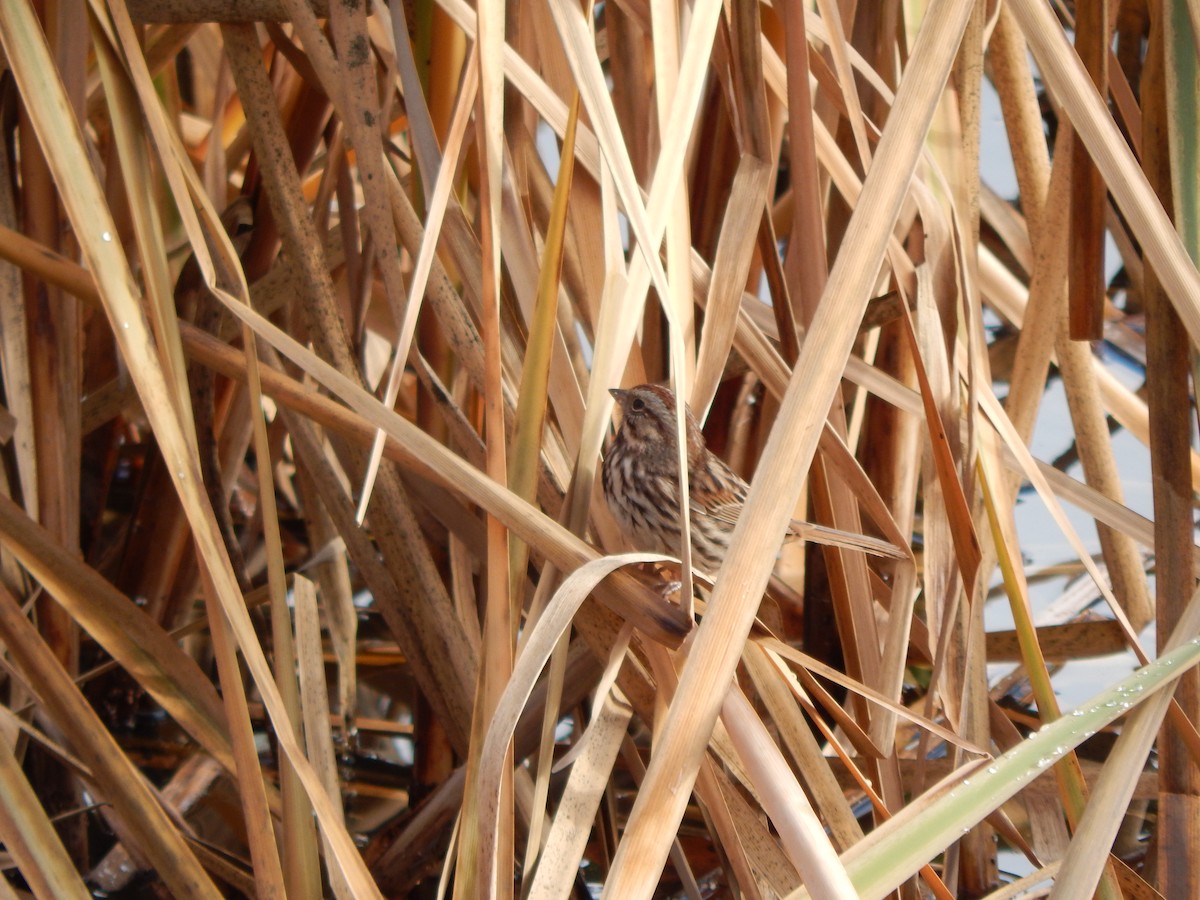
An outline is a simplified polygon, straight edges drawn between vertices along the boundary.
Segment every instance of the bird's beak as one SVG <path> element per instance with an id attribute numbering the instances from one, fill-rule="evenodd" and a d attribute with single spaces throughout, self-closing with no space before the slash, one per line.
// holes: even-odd
<path id="1" fill-rule="evenodd" d="M 609 389 L 609 393 L 612 395 L 619 405 L 623 408 L 625 399 L 629 392 L 626 390 L 613 388 L 615 389 Z"/>

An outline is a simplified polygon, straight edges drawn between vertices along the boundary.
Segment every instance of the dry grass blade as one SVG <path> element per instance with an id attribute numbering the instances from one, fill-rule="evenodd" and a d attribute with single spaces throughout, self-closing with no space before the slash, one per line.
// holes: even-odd
<path id="1" fill-rule="evenodd" d="M 25 777 L 8 741 L 4 740 L 0 749 L 0 780 L 4 785 L 3 797 L 0 801 L 0 835 L 8 852 L 16 862 L 23 877 L 36 895 L 81 900 L 91 895 L 74 869 L 71 861 L 38 799 Z"/>
<path id="2" fill-rule="evenodd" d="M 476 876 L 484 885 L 491 883 L 495 866 L 495 835 L 487 831 L 496 827 L 502 775 L 507 756 L 507 747 L 522 710 L 533 690 L 536 679 L 563 633 L 567 630 L 579 607 L 599 582 L 621 567 L 633 564 L 659 561 L 663 557 L 653 554 L 623 554 L 586 563 L 567 577 L 539 620 L 534 633 L 527 642 L 490 720 L 480 754 L 479 797 L 480 808 L 479 821 L 483 833 L 479 836 L 480 869 Z"/>
<path id="3" fill-rule="evenodd" d="M 586 749 L 575 760 L 553 823 L 539 858 L 528 896 L 532 898 L 550 898 L 562 896 L 569 891 L 583 855 L 594 817 L 608 781 L 607 775 L 613 767 L 633 711 L 610 693 L 606 693 L 599 712 L 589 727 L 586 739 Z"/>
<path id="4" fill-rule="evenodd" d="M 740 692 L 732 689 L 726 696 L 722 709 L 722 716 L 740 756 L 761 796 L 765 810 L 780 832 L 782 842 L 787 849 L 791 860 L 810 889 L 822 896 L 849 897 L 855 891 L 821 824 L 777 746 Z"/>
<path id="5" fill-rule="evenodd" d="M 1048 8 L 1031 0 L 1016 0 L 1013 8 L 1040 68 L 1063 104 L 1079 136 L 1087 145 L 1109 188 L 1162 279 L 1164 286 L 1195 343 L 1200 343 L 1200 275 L 1150 187 L 1142 171 L 1137 165 L 1074 52 L 1067 44 L 1061 29 L 1054 24 Z"/>
<path id="6" fill-rule="evenodd" d="M 52 657 L 31 623 L 25 618 L 15 597 L 0 587 L 0 634 L 13 660 L 29 684 L 38 684 L 41 700 L 50 716 L 92 771 L 98 790 L 112 803 L 124 826 L 138 840 L 137 851 L 150 859 L 174 894 L 180 897 L 216 897 L 220 895 L 175 826 L 167 816 L 151 789 Z"/>
<path id="7" fill-rule="evenodd" d="M 299 0 L 0 0 L 0 547 L 1 829 L 10 852 L 0 894 L 159 893 L 282 896 L 789 896 L 1006 896 L 1023 889 L 1079 896 L 1200 895 L 1200 838 L 1192 825 L 1200 742 L 1192 492 L 1200 483 L 1188 346 L 1200 337 L 1195 196 L 1194 9 L 1118 4 L 843 3 Z M 684 410 L 617 468 L 647 489 L 645 507 L 609 508 L 612 388 L 668 384 L 704 423 L 684 442 Z M 680 561 L 651 555 L 628 520 L 680 524 Z M 718 522 L 733 541 L 710 573 L 692 572 L 690 553 Z M 1089 342 L 1069 339 L 1070 311 L 1087 314 Z"/>
<path id="8" fill-rule="evenodd" d="M 391 363 L 384 399 L 386 405 L 394 407 L 425 294 L 458 162 L 470 110 L 474 106 L 478 81 L 478 56 L 471 53 L 464 76 L 464 83 L 450 128 L 446 152 L 441 158 L 432 188 L 428 214 L 410 285 L 409 295 Z M 373 446 L 357 518 L 362 519 L 374 480 L 383 446 L 384 435 L 380 432 Z"/>
<path id="9" fill-rule="evenodd" d="M 300 699 L 303 705 L 304 734 L 308 756 L 322 781 L 331 801 L 338 800 L 338 782 L 335 759 L 333 755 L 334 743 L 330 722 L 328 695 L 321 649 L 321 630 L 318 615 L 317 598 L 313 583 L 299 576 L 292 587 L 296 613 L 295 623 L 297 655 L 299 662 Z M 345 872 L 333 872 L 330 876 L 331 888 L 339 900 L 346 900 L 353 895 Z M 327 856 L 331 855 L 328 839 L 325 843 Z M 314 855 L 313 864 L 319 863 Z"/>
<path id="10" fill-rule="evenodd" d="M 721 378 L 732 345 L 742 293 L 750 270 L 757 231 L 770 178 L 769 166 L 751 157 L 742 157 L 731 187 L 731 201 L 723 220 L 707 298 L 704 305 L 706 312 L 705 327 L 698 352 L 696 380 L 692 388 L 690 405 L 702 422 Z"/>
<path id="11" fill-rule="evenodd" d="M 487 516 L 484 591 L 483 642 L 468 764 L 468 783 L 462 811 L 468 826 L 460 835 L 454 892 L 456 900 L 476 896 L 492 896 L 513 881 L 514 782 L 512 772 L 512 750 L 507 739 L 500 748 L 492 748 L 502 761 L 494 795 L 483 777 L 470 777 L 493 763 L 481 736 L 494 719 L 504 687 L 512 678 L 515 639 L 518 628 L 509 574 L 510 547 L 508 530 L 498 518 Z M 500 312 L 501 299 L 502 227 L 501 206 L 505 148 L 503 128 L 504 95 L 501 57 L 504 44 L 504 4 L 486 0 L 477 6 L 478 39 L 475 48 L 480 60 L 480 104 L 475 122 L 483 157 L 480 175 L 482 271 L 481 310 L 481 334 L 484 345 L 483 425 L 487 475 L 503 487 L 507 482 L 508 456 L 505 424 Z"/>
<path id="12" fill-rule="evenodd" d="M 204 749 L 229 769 L 233 767 L 224 714 L 215 691 L 192 657 L 182 652 L 141 610 L 103 579 L 51 540 L 48 534 L 29 519 L 8 499 L 0 497 L 0 539 L 24 566 L 88 632 L 188 731 Z"/>

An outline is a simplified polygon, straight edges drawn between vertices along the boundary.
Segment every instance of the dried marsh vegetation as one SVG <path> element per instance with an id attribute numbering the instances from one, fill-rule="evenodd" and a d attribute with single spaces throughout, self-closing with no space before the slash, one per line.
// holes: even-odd
<path id="1" fill-rule="evenodd" d="M 0 4 L 0 357 L 3 379 L 0 521 L 0 827 L 8 896 L 526 896 L 973 897 L 1200 896 L 1200 700 L 1191 374 L 1200 321 L 1195 4 L 1144 2 L 690 3 L 452 0 L 6 0 Z M 624 541 L 595 483 L 614 413 L 609 387 L 668 382 L 702 418 L 709 445 L 752 483 L 745 509 L 714 584 Z M 891 545 L 893 557 L 782 539 L 793 517 Z M 1028 449 L 1048 385 L 1062 383 L 1062 459 L 1037 459 Z M 1058 670 L 1123 650 L 1129 660 L 1062 709 Z M 1069 554 L 1033 565 L 1014 510 L 1032 504 Z M 1014 160 L 1017 196 L 1002 199 L 980 178 L 980 134 Z M 1066 573 L 1052 613 L 1030 600 L 1032 583 Z M 1004 130 L 981 128 L 984 82 L 998 95 Z M 1122 492 L 1150 479 L 1153 516 L 1130 510 Z M 1150 472 L 1113 452 L 1113 432 L 1133 441 Z M 1008 607 L 1013 628 L 985 630 L 985 608 Z"/>

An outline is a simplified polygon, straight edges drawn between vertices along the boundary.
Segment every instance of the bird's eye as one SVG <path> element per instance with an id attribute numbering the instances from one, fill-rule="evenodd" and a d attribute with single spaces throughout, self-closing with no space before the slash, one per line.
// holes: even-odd
<path id="1" fill-rule="evenodd" d="M 644 410 L 646 405 L 644 400 L 640 398 L 636 398 L 631 403 L 630 407 L 633 412 L 640 412 Z"/>

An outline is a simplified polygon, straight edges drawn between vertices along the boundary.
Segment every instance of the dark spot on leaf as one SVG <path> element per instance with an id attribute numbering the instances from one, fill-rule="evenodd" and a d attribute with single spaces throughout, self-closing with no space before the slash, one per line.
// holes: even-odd
<path id="1" fill-rule="evenodd" d="M 368 61 L 370 54 L 368 41 L 364 35 L 358 35 L 352 41 L 348 49 L 347 60 L 348 65 L 352 67 L 360 66 L 364 64 Z"/>

